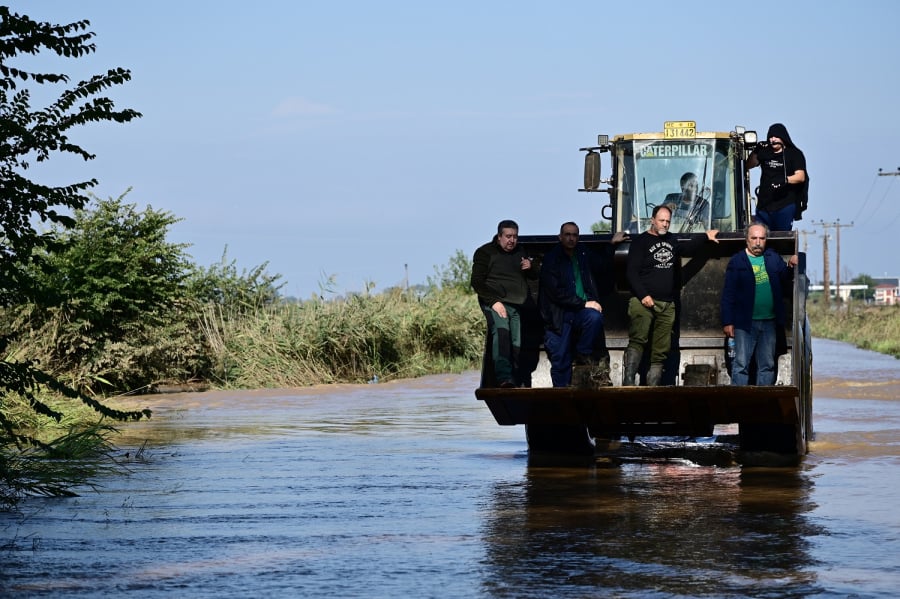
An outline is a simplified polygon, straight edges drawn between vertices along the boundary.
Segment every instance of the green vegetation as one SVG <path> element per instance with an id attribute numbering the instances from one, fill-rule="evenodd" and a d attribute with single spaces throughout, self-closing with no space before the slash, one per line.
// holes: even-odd
<path id="1" fill-rule="evenodd" d="M 383 293 L 289 301 L 279 298 L 278 275 L 268 275 L 264 265 L 242 272 L 223 255 L 222 262 L 205 269 L 186 260 L 183 246 L 166 242 L 169 227 L 178 220 L 170 214 L 125 203 L 123 197 L 97 201 L 75 212 L 71 228 L 51 228 L 58 249 L 35 252 L 49 269 L 31 271 L 32 299 L 0 309 L 0 331 L 8 340 L 7 352 L 21 360 L 42 365 L 47 372 L 86 395 L 103 396 L 152 390 L 157 385 L 197 381 L 228 388 L 275 388 L 341 382 L 364 382 L 376 375 L 383 380 L 473 368 L 480 360 L 484 330 L 483 317 L 469 285 L 470 262 L 460 250 L 423 286 L 413 290 L 391 289 Z"/>
<path id="2" fill-rule="evenodd" d="M 829 307 L 821 303 L 808 303 L 808 313 L 814 335 L 819 337 L 847 342 L 861 348 L 875 351 L 900 358 L 900 306 L 876 306 L 866 305 L 859 302 L 850 302 L 849 304 Z"/>
<path id="3" fill-rule="evenodd" d="M 851 299 L 856 300 L 864 300 L 869 301 L 874 300 L 875 292 L 875 282 L 874 278 L 866 274 L 862 274 L 850 280 L 850 284 L 859 285 L 867 285 L 869 288 L 862 290 L 851 290 Z"/>
<path id="4" fill-rule="evenodd" d="M 33 299 L 10 310 L 18 339 L 18 355 L 37 361 L 72 386 L 93 394 L 138 387 L 151 378 L 187 375 L 198 367 L 201 350 L 195 339 L 185 313 L 190 310 L 185 284 L 190 265 L 184 253 L 185 246 L 170 244 L 165 239 L 168 227 L 178 220 L 170 215 L 148 208 L 142 212 L 123 202 L 124 193 L 119 199 L 98 202 L 95 208 L 76 210 L 72 227 L 54 226 L 49 232 L 60 245 L 52 251 L 46 250 L 36 253 L 46 268 L 34 269 L 31 276 L 35 292 Z"/>
<path id="5" fill-rule="evenodd" d="M 277 304 L 246 315 L 231 314 L 217 306 L 209 305 L 203 315 L 203 328 L 211 355 L 210 380 L 221 386 L 244 388 L 287 387 L 340 382 L 364 382 L 376 375 L 382 380 L 411 377 L 432 373 L 464 370 L 474 367 L 480 359 L 483 339 L 483 320 L 474 296 L 449 289 L 434 289 L 422 296 L 396 290 L 376 295 L 359 295 L 327 301 L 311 301 L 300 304 Z"/>
<path id="6" fill-rule="evenodd" d="M 376 375 L 383 380 L 474 368 L 480 360 L 484 330 L 483 317 L 468 286 L 469 262 L 460 251 L 423 287 L 410 291 L 395 289 L 382 293 L 295 302 L 279 298 L 278 275 L 267 274 L 264 265 L 242 272 L 223 253 L 222 262 L 205 269 L 186 260 L 183 246 L 166 242 L 168 228 L 178 220 L 170 214 L 125 203 L 123 197 L 92 201 L 87 207 L 75 210 L 70 227 L 52 226 L 47 233 L 55 245 L 32 250 L 37 262 L 22 265 L 31 291 L 18 302 L 0 307 L 0 332 L 6 353 L 4 368 L 31 368 L 31 385 L 10 386 L 0 400 L 0 416 L 7 431 L 18 431 L 0 446 L 0 500 L 10 505 L 23 493 L 64 494 L 81 476 L 95 471 L 87 457 L 106 457 L 111 428 L 96 417 L 96 409 L 108 418 L 125 419 L 141 416 L 109 409 L 90 397 L 148 391 L 160 384 L 199 381 L 219 387 L 242 388 L 288 387 L 340 382 L 366 382 Z M 66 398 L 81 398 L 74 405 Z"/>
<path id="7" fill-rule="evenodd" d="M 66 74 L 27 71 L 11 65 L 17 57 L 45 52 L 64 58 L 78 58 L 95 51 L 87 20 L 61 26 L 35 21 L 0 5 L 0 192 L 0 310 L 4 311 L 0 333 L 0 507 L 12 505 L 25 493 L 63 494 L 87 472 L 78 463 L 83 456 L 103 454 L 105 425 L 93 424 L 71 430 L 55 440 L 43 441 L 39 432 L 22 424 L 15 416 L 15 408 L 23 406 L 39 418 L 62 422 L 65 414 L 43 398 L 47 393 L 68 400 L 66 404 L 89 406 L 101 418 L 120 420 L 148 416 L 142 412 L 117 412 L 47 373 L 39 363 L 20 355 L 14 347 L 25 323 L 13 320 L 19 306 L 42 303 L 49 288 L 38 280 L 56 266 L 51 258 L 64 249 L 64 242 L 55 233 L 36 230 L 37 222 L 65 228 L 75 224 L 68 212 L 80 210 L 88 201 L 88 191 L 98 183 L 95 179 L 56 186 L 34 182 L 27 176 L 31 166 L 63 155 L 89 160 L 95 157 L 69 137 L 83 125 L 112 122 L 124 124 L 142 115 L 131 109 L 117 110 L 112 100 L 99 94 L 130 80 L 130 72 L 120 67 L 70 86 Z M 45 108 L 32 109 L 29 85 L 45 86 L 39 97 L 50 97 L 58 90 L 60 96 Z"/>

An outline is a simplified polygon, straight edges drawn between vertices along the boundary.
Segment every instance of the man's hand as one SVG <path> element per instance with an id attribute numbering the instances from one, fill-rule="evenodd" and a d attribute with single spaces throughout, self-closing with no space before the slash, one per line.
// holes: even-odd
<path id="1" fill-rule="evenodd" d="M 497 313 L 500 318 L 506 319 L 508 315 L 505 306 L 502 302 L 498 301 L 492 305 L 492 310 Z"/>
<path id="2" fill-rule="evenodd" d="M 628 236 L 627 232 L 620 231 L 616 231 L 618 232 L 614 233 L 611 239 L 611 244 L 616 245 L 624 241 Z"/>
<path id="3" fill-rule="evenodd" d="M 716 243 L 720 243 L 717 237 L 719 230 L 717 229 L 711 229 L 706 231 L 706 234 L 709 241 L 712 241 Z"/>
<path id="4" fill-rule="evenodd" d="M 593 309 L 599 312 L 602 312 L 602 306 L 596 301 L 590 300 L 585 303 L 585 308 L 588 309 Z"/>
<path id="5" fill-rule="evenodd" d="M 523 257 L 521 260 L 521 270 L 529 270 L 532 266 L 532 259 L 527 257 Z"/>
<path id="6" fill-rule="evenodd" d="M 723 330 L 724 334 L 728 337 L 734 337 L 734 325 L 725 325 L 724 327 L 723 325 Z"/>
<path id="7" fill-rule="evenodd" d="M 648 308 L 652 308 L 655 304 L 655 303 L 653 299 L 650 295 L 648 295 L 641 299 L 641 303 L 644 307 Z"/>

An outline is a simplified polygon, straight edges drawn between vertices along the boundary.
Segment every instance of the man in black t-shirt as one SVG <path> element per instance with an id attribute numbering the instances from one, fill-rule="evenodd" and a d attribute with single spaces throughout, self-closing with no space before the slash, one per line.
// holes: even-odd
<path id="1" fill-rule="evenodd" d="M 707 240 L 717 242 L 718 230 L 713 229 L 706 231 L 706 237 L 699 237 L 686 242 L 678 242 L 668 230 L 671 223 L 671 211 L 665 204 L 654 207 L 648 230 L 634 238 L 629 249 L 626 271 L 627 277 L 632 293 L 628 306 L 629 323 L 629 344 L 625 352 L 623 385 L 633 385 L 643 353 L 648 344 L 651 328 L 654 337 L 650 343 L 650 366 L 647 376 L 647 386 L 659 386 L 663 373 L 663 365 L 671 348 L 671 336 L 675 318 L 675 301 L 680 288 L 680 260 L 682 254 L 690 254 Z"/>
<path id="2" fill-rule="evenodd" d="M 805 157 L 802 151 L 794 145 L 784 125 L 779 122 L 771 126 L 767 133 L 768 143 L 759 143 L 747 159 L 746 169 L 761 166 L 760 184 L 757 190 L 757 201 L 756 220 L 767 225 L 771 231 L 791 231 L 793 220 L 799 220 L 802 212 L 806 207 L 808 180 Z"/>

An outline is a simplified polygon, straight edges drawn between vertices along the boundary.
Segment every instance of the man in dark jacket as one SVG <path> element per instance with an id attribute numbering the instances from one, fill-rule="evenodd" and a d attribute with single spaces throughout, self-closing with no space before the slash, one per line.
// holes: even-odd
<path id="1" fill-rule="evenodd" d="M 748 227 L 746 235 L 746 248 L 733 256 L 727 266 L 720 310 L 724 334 L 735 339 L 735 355 L 732 365 L 731 379 L 733 385 L 747 385 L 749 381 L 749 368 L 751 360 L 755 356 L 757 367 L 756 385 L 775 385 L 776 326 L 785 326 L 784 287 L 790 285 L 793 275 L 793 268 L 797 263 L 797 255 L 792 256 L 787 265 L 779 254 L 766 247 L 768 228 L 763 224 L 757 223 Z"/>
<path id="2" fill-rule="evenodd" d="M 761 166 L 760 184 L 757 190 L 757 201 L 756 220 L 766 224 L 771 231 L 790 231 L 794 220 L 800 220 L 802 211 L 806 209 L 808 182 L 805 157 L 802 151 L 794 145 L 784 125 L 780 123 L 774 123 L 767 132 L 767 143 L 760 143 L 748 157 L 746 169 Z"/>
<path id="3" fill-rule="evenodd" d="M 532 278 L 536 276 L 531 260 L 518 245 L 518 224 L 511 220 L 503 220 L 498 225 L 498 233 L 491 241 L 478 248 L 474 254 L 470 285 L 478 296 L 479 304 L 486 317 L 492 340 L 492 356 L 496 381 L 499 387 L 515 387 L 522 384 L 518 363 L 522 337 L 521 312 L 529 297 L 529 290 L 526 277 Z"/>
<path id="4" fill-rule="evenodd" d="M 578 243 L 580 233 L 577 224 L 568 221 L 561 226 L 559 237 L 560 242 L 545 255 L 541 267 L 539 294 L 539 307 L 545 327 L 544 345 L 551 363 L 551 378 L 554 387 L 566 387 L 572 383 L 573 350 L 575 354 L 574 359 L 577 364 L 595 366 L 597 385 L 610 385 L 608 355 L 595 357 L 595 350 L 605 355 L 605 347 L 597 348 L 598 341 L 603 339 L 603 316 L 595 275 L 600 265 L 594 264 L 587 248 Z M 621 232 L 613 236 L 613 244 L 620 242 L 624 237 Z"/>

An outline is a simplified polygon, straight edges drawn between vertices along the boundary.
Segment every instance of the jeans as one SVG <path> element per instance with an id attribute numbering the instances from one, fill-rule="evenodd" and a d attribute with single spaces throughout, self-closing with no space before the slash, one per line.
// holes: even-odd
<path id="1" fill-rule="evenodd" d="M 792 230 L 793 219 L 795 212 L 795 207 L 793 203 L 783 208 L 774 212 L 762 211 L 758 210 L 755 216 L 756 220 L 767 225 L 770 231 L 788 231 Z"/>
<path id="2" fill-rule="evenodd" d="M 564 317 L 562 325 L 562 330 L 558 333 L 549 329 L 545 333 L 544 345 L 547 351 L 551 366 L 550 370 L 551 378 L 554 387 L 566 387 L 571 384 L 573 355 L 572 354 L 573 336 L 577 333 L 577 340 L 575 344 L 575 352 L 580 355 L 591 355 L 594 350 L 595 341 L 601 332 L 603 324 L 603 313 L 589 308 L 584 308 L 576 312 L 567 312 Z"/>
<path id="3" fill-rule="evenodd" d="M 649 340 L 651 327 L 653 331 L 650 355 L 650 364 L 663 364 L 668 356 L 672 343 L 672 333 L 675 317 L 675 303 L 658 301 L 652 308 L 645 307 L 638 298 L 632 297 L 629 301 L 628 307 L 629 325 L 629 348 L 633 348 L 642 354 Z"/>
<path id="4" fill-rule="evenodd" d="M 775 320 L 753 320 L 750 332 L 735 328 L 735 355 L 732 366 L 732 385 L 748 385 L 751 359 L 755 357 L 757 367 L 756 384 L 761 386 L 774 384 L 776 379 L 775 366 L 776 334 Z"/>

